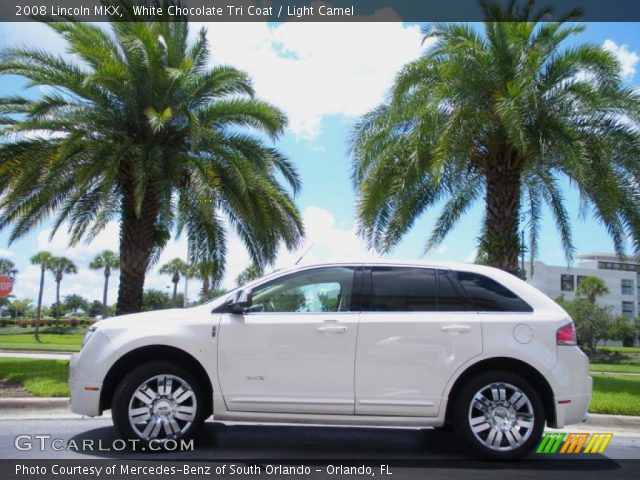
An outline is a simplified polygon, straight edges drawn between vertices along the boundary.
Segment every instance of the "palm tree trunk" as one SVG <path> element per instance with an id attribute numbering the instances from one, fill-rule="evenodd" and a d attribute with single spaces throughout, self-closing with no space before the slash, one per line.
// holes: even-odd
<path id="1" fill-rule="evenodd" d="M 482 246 L 487 256 L 490 265 L 508 271 L 515 272 L 518 267 L 518 257 L 520 246 L 518 235 L 520 200 L 521 191 L 520 184 L 520 173 L 511 169 L 498 166 L 488 168 L 486 175 L 487 186 L 486 191 L 486 216 L 485 235 Z"/>
<path id="2" fill-rule="evenodd" d="M 209 276 L 205 275 L 203 279 L 202 295 L 203 299 L 204 302 L 208 301 L 209 297 L 209 293 L 210 285 Z"/>
<path id="3" fill-rule="evenodd" d="M 60 314 L 60 288 L 61 280 L 57 278 L 56 279 L 56 317 L 57 323 L 59 322 Z"/>
<path id="4" fill-rule="evenodd" d="M 41 268 L 41 275 L 40 280 L 38 300 L 37 307 L 37 311 L 35 327 L 35 337 L 37 342 L 40 342 L 39 330 L 41 315 L 42 300 L 43 294 L 45 273 L 46 269 L 43 265 Z"/>
<path id="5" fill-rule="evenodd" d="M 141 212 L 141 216 L 136 215 L 134 206 L 135 202 L 135 186 L 130 174 L 130 168 L 123 161 L 122 172 L 122 189 L 123 193 L 121 203 L 122 217 L 120 229 L 120 256 L 121 266 L 116 315 L 141 312 L 145 277 L 155 242 L 156 220 L 158 209 L 156 198 L 151 185 L 147 186 L 147 190 L 143 199 Z"/>
<path id="6" fill-rule="evenodd" d="M 178 282 L 176 282 L 174 281 L 173 297 L 173 301 L 174 307 L 178 305 L 176 305 L 177 295 L 177 290 Z"/>
<path id="7" fill-rule="evenodd" d="M 103 293 L 103 317 L 106 318 L 107 314 L 107 296 L 108 288 L 109 276 L 106 272 L 106 269 L 104 278 L 105 277 Z"/>

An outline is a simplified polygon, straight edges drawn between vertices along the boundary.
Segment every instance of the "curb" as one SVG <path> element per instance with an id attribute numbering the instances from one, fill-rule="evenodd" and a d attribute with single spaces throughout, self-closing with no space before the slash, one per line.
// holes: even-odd
<path id="1" fill-rule="evenodd" d="M 0 398 L 0 419 L 4 410 L 13 409 L 37 410 L 58 409 L 68 409 L 69 397 L 12 397 L 10 398 Z M 597 427 L 616 429 L 619 428 L 630 429 L 634 429 L 640 432 L 640 416 L 606 415 L 608 414 L 589 414 L 587 421 L 579 424 L 582 428 Z"/>
<path id="2" fill-rule="evenodd" d="M 69 397 L 13 397 L 9 398 L 0 398 L 0 411 L 11 409 L 26 409 L 30 410 L 37 409 L 51 409 L 62 408 L 67 409 L 68 407 Z M 0 412 L 0 417 L 3 415 Z"/>

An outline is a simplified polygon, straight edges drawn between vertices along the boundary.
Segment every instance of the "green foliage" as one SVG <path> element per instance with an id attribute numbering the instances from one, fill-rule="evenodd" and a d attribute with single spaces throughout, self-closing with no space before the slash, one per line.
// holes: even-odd
<path id="1" fill-rule="evenodd" d="M 80 311 L 84 313 L 88 313 L 89 309 L 89 304 L 88 300 L 81 296 L 76 294 L 70 294 L 65 297 L 64 304 L 64 308 L 66 312 L 73 313 Z"/>
<path id="2" fill-rule="evenodd" d="M 184 297 L 182 293 L 177 294 L 175 301 L 166 293 L 157 289 L 149 289 L 144 291 L 142 311 L 147 311 L 167 309 L 172 308 L 176 305 L 183 305 L 183 301 Z"/>
<path id="3" fill-rule="evenodd" d="M 88 316 L 94 318 L 98 316 L 99 315 L 103 315 L 103 303 L 97 300 L 93 300 L 88 306 L 87 312 Z"/>
<path id="4" fill-rule="evenodd" d="M 6 310 L 9 315 L 13 317 L 23 317 L 33 313 L 33 300 L 26 298 L 24 299 L 16 299 L 12 301 L 9 306 Z"/>
<path id="5" fill-rule="evenodd" d="M 103 270 L 105 275 L 106 276 L 110 275 L 112 270 L 117 270 L 120 266 L 120 262 L 118 254 L 110 250 L 104 250 L 95 256 L 89 264 L 89 268 L 93 270 Z"/>
<path id="6" fill-rule="evenodd" d="M 223 221 L 226 216 L 257 263 L 272 261 L 279 247 L 295 248 L 304 232 L 301 217 L 292 197 L 301 188 L 298 174 L 288 159 L 269 143 L 283 134 L 287 118 L 278 108 L 256 98 L 248 74 L 226 65 L 211 66 L 205 29 L 190 36 L 187 17 L 174 17 L 162 22 L 136 22 L 126 16 L 110 23 L 98 25 L 72 21 L 47 23 L 66 43 L 68 55 L 64 58 L 43 50 L 17 46 L 4 49 L 0 58 L 0 75 L 20 75 L 32 87 L 46 87 L 46 94 L 0 97 L 0 229 L 11 226 L 10 243 L 21 237 L 53 215 L 53 232 L 68 224 L 72 244 L 95 237 L 112 220 L 121 221 L 120 257 L 122 274 L 118 302 L 119 313 L 140 309 L 145 272 L 159 257 L 172 233 L 186 232 L 193 261 L 225 261 L 227 239 Z M 149 0 L 149 4 L 168 6 L 178 0 Z M 132 6 L 134 0 L 121 0 L 125 6 Z"/>
<path id="7" fill-rule="evenodd" d="M 635 339 L 638 337 L 638 333 L 632 320 L 625 316 L 618 316 L 613 321 L 608 331 L 608 337 L 611 339 L 621 341 L 625 347 L 633 347 Z"/>
<path id="8" fill-rule="evenodd" d="M 620 65 L 614 55 L 599 46 L 568 40 L 585 29 L 574 23 L 552 23 L 541 21 L 544 8 L 534 12 L 532 2 L 522 11 L 514 1 L 503 11 L 496 2 L 487 2 L 483 33 L 468 24 L 434 23 L 424 29 L 424 39 L 428 47 L 424 55 L 406 65 L 397 76 L 387 101 L 360 118 L 351 137 L 352 179 L 358 191 L 357 210 L 359 231 L 371 248 L 386 253 L 399 242 L 420 216 L 442 206 L 424 250 L 429 250 L 440 244 L 474 203 L 481 200 L 487 205 L 479 244 L 490 264 L 514 269 L 517 263 L 519 223 L 523 220 L 528 239 L 529 259 L 537 257 L 543 206 L 551 211 L 568 261 L 574 254 L 570 220 L 560 184 L 566 180 L 579 191 L 581 215 L 593 214 L 611 236 L 616 252 L 623 254 L 627 237 L 631 239 L 633 251 L 640 255 L 640 188 L 636 179 L 640 177 L 640 90 L 623 85 Z"/>
<path id="9" fill-rule="evenodd" d="M 607 339 L 609 335 L 609 330 L 615 318 L 612 306 L 604 307 L 583 299 L 576 299 L 568 301 L 561 298 L 556 300 L 569 314 L 573 320 L 575 324 L 578 343 L 593 352 L 598 341 Z"/>

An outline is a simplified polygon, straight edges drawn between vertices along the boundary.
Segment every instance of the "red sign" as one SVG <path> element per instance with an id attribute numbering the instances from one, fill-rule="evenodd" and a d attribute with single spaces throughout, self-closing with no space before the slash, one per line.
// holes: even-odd
<path id="1" fill-rule="evenodd" d="M 9 276 L 5 275 L 0 275 L 0 298 L 4 298 L 8 296 L 12 292 L 13 284 L 12 280 Z"/>

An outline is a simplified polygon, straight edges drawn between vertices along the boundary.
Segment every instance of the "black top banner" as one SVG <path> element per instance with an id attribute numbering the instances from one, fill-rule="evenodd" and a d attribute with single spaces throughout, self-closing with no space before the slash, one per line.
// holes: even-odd
<path id="1" fill-rule="evenodd" d="M 485 19 L 485 12 L 478 0 L 304 0 L 183 0 L 179 2 L 144 0 L 132 2 L 123 2 L 116 0 L 2 0 L 0 7 L 0 22 L 25 22 L 44 17 L 51 21 L 61 21 L 70 18 L 86 22 L 115 21 L 174 21 L 181 17 L 188 17 L 189 21 L 210 22 L 363 22 L 466 22 L 481 21 Z M 640 22 L 640 0 L 536 0 L 529 15 L 529 19 L 543 11 L 542 21 L 556 21 L 571 13 L 569 18 L 585 22 Z M 521 15 L 501 20 L 508 21 L 520 21 L 526 18 L 527 0 L 516 0 Z M 499 4 L 506 5 L 510 0 L 493 0 Z M 128 3 L 133 3 L 132 8 L 126 8 Z"/>

